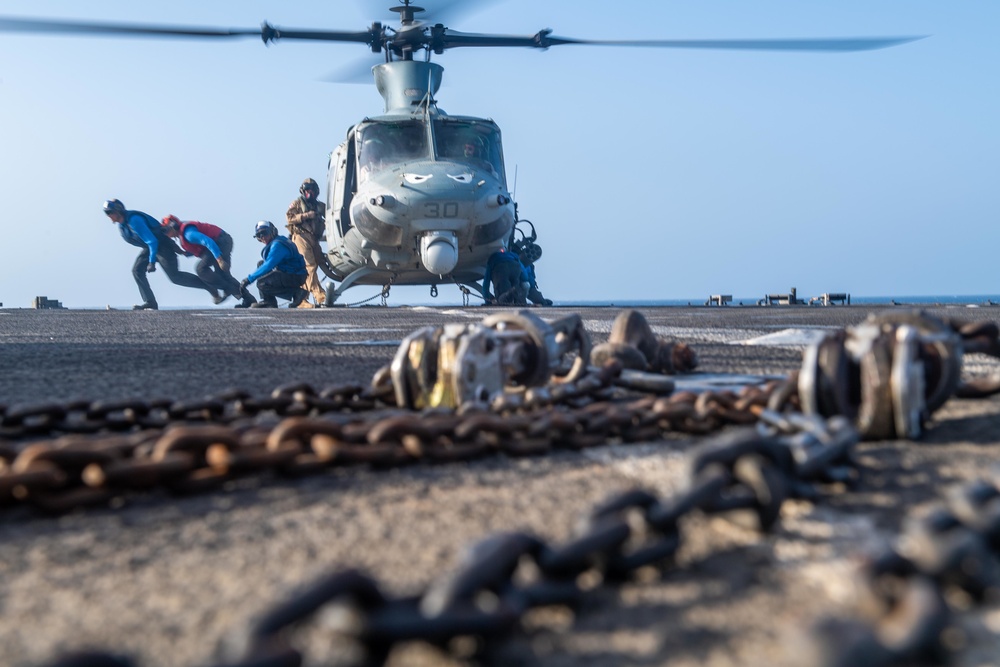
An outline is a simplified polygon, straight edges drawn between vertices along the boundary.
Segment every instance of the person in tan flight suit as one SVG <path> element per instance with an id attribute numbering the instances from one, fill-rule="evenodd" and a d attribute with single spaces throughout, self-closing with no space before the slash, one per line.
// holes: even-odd
<path id="1" fill-rule="evenodd" d="M 313 296 L 316 306 L 325 306 L 325 294 L 318 272 L 320 255 L 323 251 L 319 243 L 323 237 L 325 216 L 325 204 L 318 200 L 319 186 L 313 178 L 306 178 L 300 188 L 300 196 L 291 203 L 286 212 L 287 227 L 291 239 L 305 260 L 307 277 L 303 287 Z M 307 300 L 298 307 L 313 307 Z"/>

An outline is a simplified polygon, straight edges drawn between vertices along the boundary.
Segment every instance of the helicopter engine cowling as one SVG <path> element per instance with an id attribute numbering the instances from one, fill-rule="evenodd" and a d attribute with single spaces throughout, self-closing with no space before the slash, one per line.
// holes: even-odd
<path id="1" fill-rule="evenodd" d="M 420 260 L 425 269 L 432 274 L 443 276 L 450 273 L 457 266 L 458 258 L 457 237 L 453 232 L 431 231 L 422 235 L 420 239 Z"/>

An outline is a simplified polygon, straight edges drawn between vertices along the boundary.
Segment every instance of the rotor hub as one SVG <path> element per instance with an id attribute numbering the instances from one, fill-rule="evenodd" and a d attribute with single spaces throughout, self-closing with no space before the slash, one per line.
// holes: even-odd
<path id="1" fill-rule="evenodd" d="M 409 0 L 404 0 L 404 4 L 400 6 L 390 8 L 390 11 L 396 12 L 400 14 L 400 20 L 403 25 L 413 22 L 416 13 L 426 11 L 422 7 L 411 5 Z"/>

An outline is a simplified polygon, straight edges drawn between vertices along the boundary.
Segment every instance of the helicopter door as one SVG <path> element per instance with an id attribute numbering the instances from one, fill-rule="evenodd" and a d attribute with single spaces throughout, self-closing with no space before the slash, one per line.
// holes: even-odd
<path id="1" fill-rule="evenodd" d="M 346 232 L 351 228 L 350 207 L 356 187 L 354 159 L 353 132 L 346 141 L 338 146 L 332 155 L 329 176 L 328 191 L 331 195 L 330 210 L 333 215 L 333 232 L 337 239 L 337 245 L 342 245 Z"/>

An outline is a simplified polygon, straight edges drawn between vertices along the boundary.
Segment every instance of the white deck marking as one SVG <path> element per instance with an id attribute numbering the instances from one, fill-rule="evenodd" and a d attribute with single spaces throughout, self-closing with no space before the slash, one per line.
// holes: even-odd
<path id="1" fill-rule="evenodd" d="M 769 347 L 780 347 L 803 348 L 813 344 L 823 338 L 829 329 L 813 328 L 789 328 L 772 333 L 743 340 L 731 341 L 731 344 L 768 346 Z"/>

